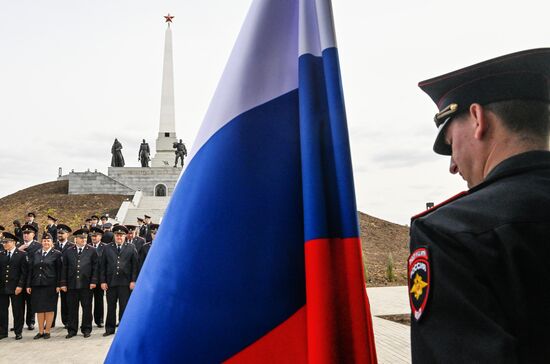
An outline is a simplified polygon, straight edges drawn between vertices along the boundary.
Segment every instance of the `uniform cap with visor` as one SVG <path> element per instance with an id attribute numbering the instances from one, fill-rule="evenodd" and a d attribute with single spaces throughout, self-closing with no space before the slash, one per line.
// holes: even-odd
<path id="1" fill-rule="evenodd" d="M 512 100 L 527 100 L 550 101 L 550 48 L 540 48 L 513 53 L 489 60 L 433 78 L 420 82 L 419 87 L 428 94 L 437 106 L 439 111 L 434 118 L 438 133 L 433 148 L 434 152 L 443 155 L 451 155 L 452 151 L 451 147 L 445 140 L 445 130 L 456 116 L 468 111 L 471 104 L 475 103 L 485 105 L 496 102 Z"/>

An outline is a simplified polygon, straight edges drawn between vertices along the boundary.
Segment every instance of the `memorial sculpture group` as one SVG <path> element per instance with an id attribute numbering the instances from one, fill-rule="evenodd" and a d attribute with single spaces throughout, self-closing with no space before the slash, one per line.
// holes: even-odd
<path id="1" fill-rule="evenodd" d="M 112 167 L 124 167 L 125 163 L 124 158 L 122 154 L 122 144 L 115 138 L 111 151 L 112 155 L 111 164 Z M 182 168 L 184 164 L 184 159 L 187 155 L 187 151 L 184 143 L 179 138 L 179 141 L 173 143 L 173 147 L 175 150 L 175 160 L 174 167 L 177 167 L 179 160 Z M 150 157 L 150 148 L 148 143 L 143 138 L 138 154 L 138 159 L 141 163 L 141 167 L 149 167 Z"/>

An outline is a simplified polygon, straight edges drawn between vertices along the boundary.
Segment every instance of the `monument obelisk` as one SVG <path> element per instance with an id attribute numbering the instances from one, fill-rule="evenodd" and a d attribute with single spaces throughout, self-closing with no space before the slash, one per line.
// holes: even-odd
<path id="1" fill-rule="evenodd" d="M 171 167 L 174 163 L 175 155 L 173 145 L 177 140 L 175 129 L 174 83 L 173 72 L 172 39 L 172 34 L 170 26 L 174 17 L 169 14 L 164 17 L 167 24 L 167 28 L 165 32 L 165 40 L 161 102 L 159 129 L 158 135 L 156 141 L 156 153 L 152 160 L 152 167 Z"/>

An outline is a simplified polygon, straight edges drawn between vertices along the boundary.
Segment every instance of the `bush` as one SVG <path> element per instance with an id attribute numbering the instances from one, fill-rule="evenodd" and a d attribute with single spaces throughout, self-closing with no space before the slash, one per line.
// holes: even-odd
<path id="1" fill-rule="evenodd" d="M 389 282 L 391 282 L 395 281 L 396 278 L 394 270 L 394 266 L 393 257 L 391 253 L 388 254 L 388 255 L 386 271 L 386 277 Z"/>

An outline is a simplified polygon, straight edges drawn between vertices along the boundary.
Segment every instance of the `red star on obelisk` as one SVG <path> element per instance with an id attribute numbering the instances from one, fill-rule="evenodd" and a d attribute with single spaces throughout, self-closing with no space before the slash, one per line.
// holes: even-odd
<path id="1" fill-rule="evenodd" d="M 173 20 L 174 16 L 171 16 L 168 12 L 167 16 L 164 16 L 165 20 L 166 18 L 166 24 L 167 22 L 169 27 L 171 22 L 172 24 L 172 18 Z"/>

